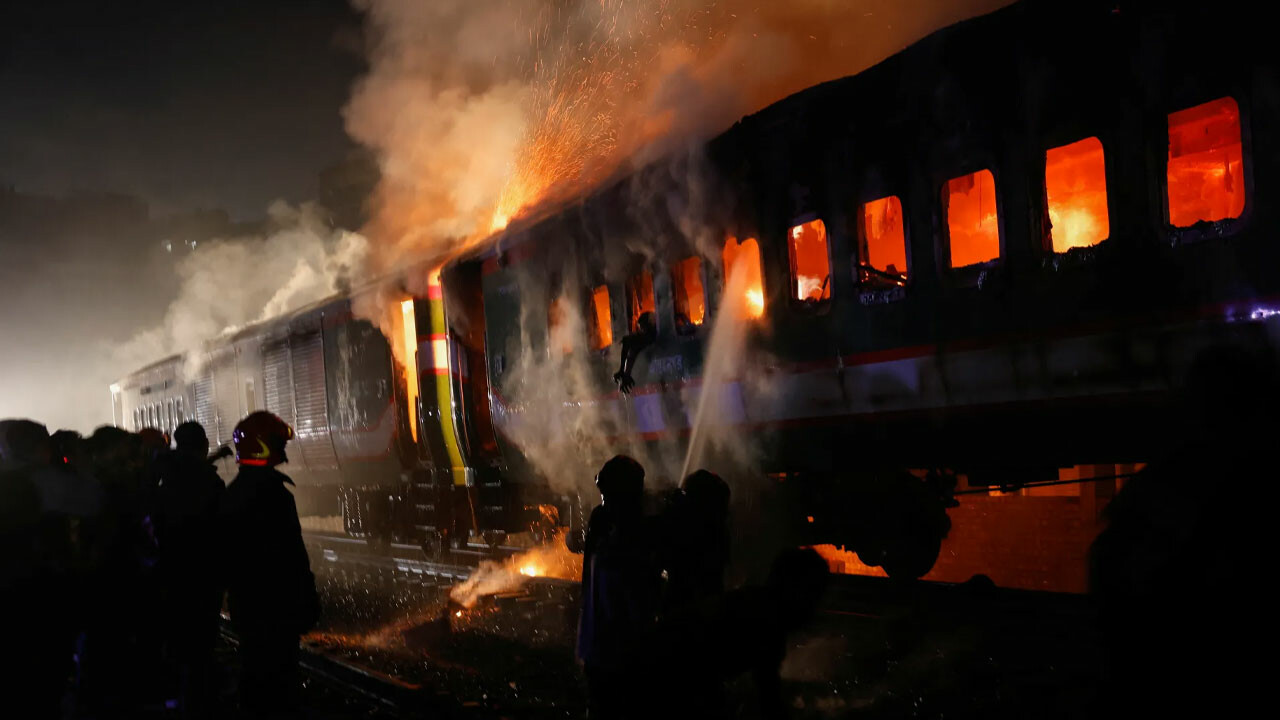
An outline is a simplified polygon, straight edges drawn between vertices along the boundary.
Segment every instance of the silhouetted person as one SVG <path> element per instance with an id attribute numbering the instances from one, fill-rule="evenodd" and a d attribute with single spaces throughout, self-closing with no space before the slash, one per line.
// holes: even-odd
<path id="1" fill-rule="evenodd" d="M 294 437 L 292 428 L 270 412 L 260 411 L 250 414 L 236 426 L 233 435 L 239 472 L 224 496 L 222 515 L 225 549 L 227 598 L 232 624 L 239 637 L 241 668 L 240 691 L 242 708 L 251 715 L 266 716 L 288 713 L 297 705 L 299 638 L 318 620 L 318 600 L 293 496 L 284 486 L 293 482 L 275 468 L 287 460 L 285 445 Z"/>
<path id="2" fill-rule="evenodd" d="M 718 718 L 738 715 L 726 706 L 722 683 L 748 672 L 754 680 L 761 716 L 778 719 L 786 714 L 781 691 L 780 668 L 786 653 L 788 635 L 810 621 L 829 580 L 828 564 L 811 549 L 789 549 L 776 557 L 765 586 L 741 588 L 703 601 L 664 618 L 648 644 L 647 658 L 659 680 L 654 686 L 666 702 L 659 710 L 662 717 L 699 718 Z"/>
<path id="3" fill-rule="evenodd" d="M 1091 553 L 1091 589 L 1097 601 L 1106 658 L 1104 713 L 1115 716 L 1204 713 L 1222 717 L 1241 716 L 1270 693 L 1270 665 L 1256 660 L 1256 653 L 1274 647 L 1276 625 L 1269 571 L 1274 564 L 1274 516 L 1278 482 L 1274 444 L 1279 430 L 1275 358 L 1271 353 L 1217 346 L 1202 353 L 1192 365 L 1181 406 L 1181 425 L 1170 434 L 1169 451 L 1125 484 L 1106 510 L 1108 525 L 1095 541 Z"/>
<path id="4" fill-rule="evenodd" d="M 218 517 L 225 485 L 209 461 L 209 443 L 203 427 L 196 421 L 181 424 L 174 433 L 176 447 L 162 467 L 160 486 L 157 491 L 156 529 L 160 550 L 160 573 L 165 593 L 166 643 L 178 677 L 180 706 L 187 715 L 200 715 L 208 712 L 210 675 L 222 601 L 220 578 L 216 570 L 219 558 Z"/>
<path id="5" fill-rule="evenodd" d="M 643 517 L 644 469 L 631 457 L 619 455 L 606 462 L 595 479 L 603 500 L 592 512 L 588 524 L 584 551 L 578 650 L 588 682 L 589 716 L 595 718 L 641 717 L 645 683 L 639 650 L 642 637 L 651 630 L 656 616 L 660 578 L 653 547 Z"/>
<path id="6" fill-rule="evenodd" d="M 657 338 L 655 315 L 651 312 L 644 312 L 637 320 L 637 328 L 636 332 L 624 336 L 622 343 L 620 366 L 618 372 L 614 374 L 613 379 L 618 385 L 621 392 L 629 394 L 634 387 L 635 381 L 631 374 L 636 359 L 639 353 L 651 345 Z"/>
<path id="7" fill-rule="evenodd" d="M 49 624 L 45 642 L 58 656 L 58 677 L 65 682 L 73 669 L 74 650 L 86 630 L 92 586 L 97 528 L 100 524 L 103 505 L 102 491 L 85 462 L 83 440 L 78 433 L 64 430 L 47 437 L 40 426 L 38 434 L 31 436 L 32 447 L 38 448 L 39 465 L 32 467 L 30 476 L 41 501 L 40 516 L 41 542 L 55 566 L 57 587 L 47 609 L 56 615 L 57 622 Z"/>
<path id="8" fill-rule="evenodd" d="M 0 612 L 6 623 L 4 656 L 11 660 L 2 667 L 5 688 L 4 702 L 15 717 L 57 718 L 59 703 L 69 677 L 71 652 L 71 626 L 64 614 L 67 597 L 64 544 L 48 532 L 36 479 L 49 471 L 49 437 L 44 426 L 29 420 L 0 420 Z"/>
<path id="9" fill-rule="evenodd" d="M 722 478 L 706 470 L 698 470 L 686 478 L 664 514 L 662 567 L 668 572 L 663 601 L 664 612 L 669 612 L 718 595 L 724 592 L 724 575 L 729 559 L 728 513 L 730 497 L 729 487 Z"/>
<path id="10" fill-rule="evenodd" d="M 92 545 L 94 556 L 88 582 L 91 601 L 81 667 L 81 688 L 84 699 L 96 715 L 131 715 L 158 674 L 159 601 L 154 570 L 158 551 L 150 524 L 150 473 L 147 456 L 139 436 L 114 427 L 100 427 L 87 442 L 92 471 L 102 490 L 103 509 Z"/>

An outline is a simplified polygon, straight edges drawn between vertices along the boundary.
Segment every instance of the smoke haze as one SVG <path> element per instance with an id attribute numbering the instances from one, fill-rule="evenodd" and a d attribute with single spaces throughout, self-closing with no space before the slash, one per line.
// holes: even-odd
<path id="1" fill-rule="evenodd" d="M 624 171 L 682 150 L 773 101 L 821 81 L 857 72 L 939 27 L 1007 4 L 1007 0 L 798 0 L 782 4 L 740 0 L 658 0 L 644 3 L 619 0 L 352 0 L 364 23 L 364 42 L 328 36 L 326 48 L 361 46 L 369 69 L 355 84 L 340 114 L 349 137 L 373 151 L 381 174 L 361 240 L 334 232 L 296 208 L 270 221 L 267 231 L 241 230 L 226 222 L 194 234 L 155 228 L 151 220 L 88 223 L 66 231 L 64 245 L 52 249 L 26 240 L 32 234 L 3 224 L 5 340 L 0 416 L 29 415 L 52 425 L 87 430 L 109 418 L 107 383 L 168 353 L 186 350 L 224 331 L 327 295 L 355 278 L 381 275 L 409 258 L 444 258 L 518 217 L 582 194 Z M 112 144 L 164 159 L 173 178 L 215 168 L 235 186 L 245 172 L 202 154 L 198 164 L 176 150 L 221 146 L 186 135 L 189 116 L 176 116 L 170 129 Z M 187 54 L 165 70 L 166 87 L 201 86 L 200 54 Z M 238 125 L 241 115 L 200 95 L 199 127 Z M 24 143 L 24 124 L 8 137 L 47 178 L 60 169 L 38 150 L 52 143 Z M 690 192 L 687 209 L 669 213 L 675 218 L 697 217 L 699 200 Z M 326 162 L 311 155 L 284 159 L 291 168 Z M 330 118 L 338 109 L 308 100 L 313 112 Z M 111 162 L 129 182 L 130 155 Z M 247 206 L 242 188 L 228 189 L 238 208 Z M 193 252 L 177 254 L 186 238 L 202 240 Z M 265 51 L 240 60 L 272 62 Z M 262 198 L 297 195 L 293 186 Z M 252 64 L 235 64 L 236 73 L 253 73 Z M 218 193 L 204 188 L 197 195 L 206 201 Z M 275 148 L 253 150 L 257 162 Z M 306 78 L 286 74 L 288 82 L 303 85 Z M 76 102 L 106 102 L 88 94 Z M 277 92 L 258 87 L 255 98 Z M 241 87 L 220 77 L 219 87 Z"/>
<path id="2" fill-rule="evenodd" d="M 265 235 L 220 239 L 200 244 L 175 267 L 180 286 L 177 298 L 170 304 L 161 323 L 110 349 L 112 364 L 126 372 L 172 354 L 186 354 L 188 375 L 199 371 L 203 343 L 246 326 L 319 301 L 351 286 L 352 280 L 363 275 L 368 243 L 359 235 L 329 228 L 313 204 L 296 208 L 279 201 L 268 210 L 275 229 Z"/>
<path id="3" fill-rule="evenodd" d="M 373 199 L 373 218 L 365 233 L 373 240 L 376 267 L 386 269 L 409 258 L 441 258 L 505 225 L 520 214 L 582 194 L 614 173 L 647 162 L 721 130 L 741 116 L 813 84 L 857 72 L 937 28 L 1007 4 L 1007 0 L 807 0 L 765 4 L 743 0 L 661 0 L 644 4 L 619 0 L 447 0 L 427 4 L 408 0 L 355 0 L 367 19 L 370 73 L 358 83 L 344 112 L 350 134 L 377 153 L 383 177 Z"/>

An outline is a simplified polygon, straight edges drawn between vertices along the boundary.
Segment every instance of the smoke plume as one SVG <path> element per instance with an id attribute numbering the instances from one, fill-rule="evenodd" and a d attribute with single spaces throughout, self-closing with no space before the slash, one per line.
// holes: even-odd
<path id="1" fill-rule="evenodd" d="M 110 348 L 110 358 L 123 374 L 171 354 L 185 354 L 188 377 L 199 371 L 204 343 L 240 328 L 313 303 L 349 288 L 353 278 L 362 277 L 368 245 L 361 235 L 328 228 L 314 206 L 306 205 L 296 208 L 277 201 L 268 210 L 275 230 L 264 235 L 222 239 L 200 244 L 176 266 L 180 282 L 178 295 L 170 304 L 160 325 L 142 331 L 127 341 Z"/>
<path id="2" fill-rule="evenodd" d="M 353 0 L 366 15 L 370 73 L 359 82 L 344 112 L 349 134 L 376 152 L 382 172 L 366 233 L 373 242 L 379 272 L 411 258 L 443 258 L 542 206 L 579 196 L 612 175 L 722 130 L 741 116 L 808 86 L 856 72 L 937 28 L 1005 4 L 1008 0 L 799 0 L 785 3 L 761 3 L 745 0 L 528 0 L 442 0 L 425 4 L 414 0 Z"/>

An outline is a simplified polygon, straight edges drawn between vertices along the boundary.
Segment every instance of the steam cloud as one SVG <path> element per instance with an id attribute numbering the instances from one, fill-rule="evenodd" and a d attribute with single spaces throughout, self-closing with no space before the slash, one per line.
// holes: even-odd
<path id="1" fill-rule="evenodd" d="M 362 276 L 369 247 L 363 236 L 327 227 L 316 208 L 307 204 L 296 208 L 278 201 L 268 211 L 276 230 L 264 236 L 221 239 L 199 245 L 176 267 L 181 280 L 178 297 L 170 304 L 161 325 L 140 332 L 130 339 L 109 349 L 112 363 L 124 373 L 171 354 L 186 354 L 186 371 L 190 376 L 199 371 L 204 343 L 221 335 L 323 299 L 349 287 L 353 277 Z"/>

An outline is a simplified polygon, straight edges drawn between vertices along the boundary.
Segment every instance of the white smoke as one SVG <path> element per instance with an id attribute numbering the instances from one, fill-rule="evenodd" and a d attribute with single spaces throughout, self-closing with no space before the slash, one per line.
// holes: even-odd
<path id="1" fill-rule="evenodd" d="M 133 338 L 108 348 L 112 362 L 123 374 L 163 357 L 179 353 L 187 356 L 187 373 L 198 373 L 204 343 L 247 326 L 305 306 L 349 288 L 354 279 L 362 277 L 369 247 L 363 236 L 327 227 L 316 207 L 305 204 L 298 208 L 279 201 L 269 208 L 271 223 L 278 229 L 261 236 L 230 238 L 201 243 L 176 265 L 181 287 L 159 326 L 140 331 Z"/>

